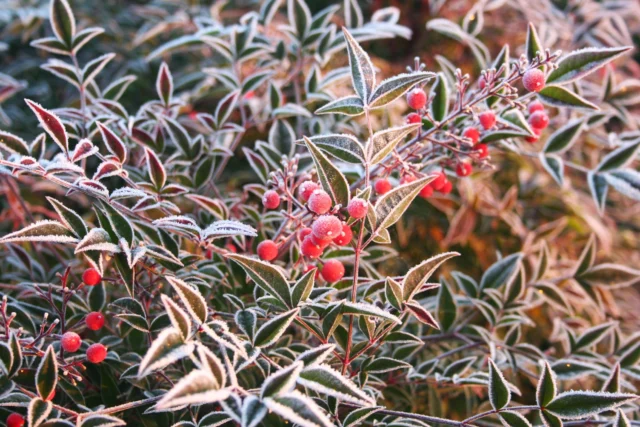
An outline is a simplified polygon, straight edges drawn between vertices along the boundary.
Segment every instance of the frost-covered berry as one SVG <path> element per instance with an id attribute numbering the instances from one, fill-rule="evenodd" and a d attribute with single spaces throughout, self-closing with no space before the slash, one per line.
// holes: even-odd
<path id="1" fill-rule="evenodd" d="M 64 350 L 68 352 L 76 352 L 81 346 L 82 341 L 80 337 L 77 333 L 73 332 L 67 332 L 62 335 L 61 341 L 61 345 Z"/>
<path id="2" fill-rule="evenodd" d="M 277 257 L 278 253 L 278 247 L 274 241 L 270 240 L 265 240 L 260 242 L 257 247 L 257 251 L 259 258 L 265 261 L 272 261 Z"/>
<path id="3" fill-rule="evenodd" d="M 331 239 L 321 239 L 313 234 L 312 233 L 309 237 L 312 241 L 312 242 L 318 246 L 323 250 L 331 244 L 333 240 Z"/>
<path id="4" fill-rule="evenodd" d="M 439 191 L 443 194 L 450 194 L 453 188 L 453 185 L 448 179 L 443 186 Z"/>
<path id="5" fill-rule="evenodd" d="M 525 137 L 525 141 L 529 143 L 533 143 L 537 142 L 542 132 L 542 129 L 533 127 L 533 131 L 535 135 L 533 136 L 529 136 Z"/>
<path id="6" fill-rule="evenodd" d="M 446 174 L 445 176 L 444 172 L 439 172 L 436 177 L 433 181 L 431 181 L 430 185 L 434 190 L 439 191 L 440 191 L 447 181 Z"/>
<path id="7" fill-rule="evenodd" d="M 431 184 L 427 184 L 427 185 L 423 187 L 419 193 L 419 196 L 426 199 L 431 197 L 433 195 L 434 191 L 433 186 L 432 188 Z"/>
<path id="8" fill-rule="evenodd" d="M 489 154 L 489 150 L 487 144 L 477 144 L 474 148 L 478 156 L 478 158 L 482 159 L 486 158 Z"/>
<path id="9" fill-rule="evenodd" d="M 350 227 L 346 223 L 342 223 L 342 230 L 340 234 L 335 238 L 333 240 L 334 243 L 340 246 L 344 246 L 348 245 L 351 241 L 353 237 L 353 233 Z"/>
<path id="10" fill-rule="evenodd" d="M 99 330 L 103 327 L 105 322 L 105 318 L 103 314 L 99 312 L 92 312 L 87 315 L 85 320 L 87 327 L 91 330 L 95 331 Z"/>
<path id="11" fill-rule="evenodd" d="M 312 258 L 318 258 L 323 253 L 323 249 L 319 244 L 315 243 L 311 235 L 309 235 L 302 241 L 301 246 L 301 251 L 303 255 Z"/>
<path id="12" fill-rule="evenodd" d="M 531 102 L 528 107 L 528 112 L 531 114 L 535 113 L 537 111 L 544 111 L 545 107 L 544 106 L 540 101 L 536 100 L 532 102 Z"/>
<path id="13" fill-rule="evenodd" d="M 338 281 L 344 277 L 345 271 L 344 265 L 338 260 L 334 259 L 330 259 L 325 262 L 322 269 L 321 274 L 324 280 L 330 283 L 334 283 Z"/>
<path id="14" fill-rule="evenodd" d="M 367 215 L 368 209 L 368 205 L 367 201 L 361 198 L 353 198 L 349 203 L 347 209 L 350 216 L 355 219 L 359 219 L 363 218 Z"/>
<path id="15" fill-rule="evenodd" d="M 85 270 L 82 276 L 83 283 L 88 286 L 93 286 L 97 285 L 101 282 L 102 278 L 100 274 L 97 270 L 93 268 L 88 268 L 90 269 Z"/>
<path id="16" fill-rule="evenodd" d="M 411 90 L 407 95 L 407 102 L 410 108 L 415 110 L 419 110 L 423 108 L 426 104 L 426 94 L 424 90 L 417 88 Z"/>
<path id="17" fill-rule="evenodd" d="M 317 218 L 314 222 L 312 226 L 313 235 L 321 240 L 332 240 L 340 234 L 342 230 L 342 224 L 340 220 L 335 216 L 331 215 L 324 215 Z"/>
<path id="18" fill-rule="evenodd" d="M 314 191 L 320 188 L 318 184 L 312 181 L 304 181 L 299 187 L 298 192 L 299 196 L 303 201 L 307 202 Z"/>
<path id="19" fill-rule="evenodd" d="M 12 413 L 7 417 L 6 422 L 6 426 L 9 427 L 23 427 L 25 424 L 25 420 L 23 416 L 17 413 Z"/>
<path id="20" fill-rule="evenodd" d="M 527 91 L 534 92 L 539 92 L 544 88 L 545 84 L 545 77 L 544 72 L 539 69 L 530 69 L 524 73 L 522 80 L 524 86 Z"/>
<path id="21" fill-rule="evenodd" d="M 406 123 L 409 124 L 416 124 L 421 123 L 422 119 L 420 115 L 416 113 L 411 113 L 406 116 Z"/>
<path id="22" fill-rule="evenodd" d="M 377 194 L 382 195 L 388 192 L 392 189 L 391 183 L 386 179 L 378 179 L 374 184 L 374 189 Z"/>
<path id="23" fill-rule="evenodd" d="M 308 206 L 311 211 L 317 214 L 321 215 L 327 213 L 331 209 L 332 203 L 331 197 L 329 195 L 326 191 L 320 189 L 316 189 L 311 195 L 308 200 Z"/>
<path id="24" fill-rule="evenodd" d="M 86 352 L 86 356 L 88 361 L 95 364 L 100 363 L 106 359 L 107 353 L 107 349 L 104 345 L 99 343 L 95 343 L 90 346 L 89 347 Z"/>
<path id="25" fill-rule="evenodd" d="M 300 240 L 302 240 L 306 237 L 312 233 L 312 229 L 309 227 L 304 227 L 304 228 L 300 230 L 299 234 Z"/>
<path id="26" fill-rule="evenodd" d="M 465 137 L 470 139 L 474 145 L 479 141 L 480 134 L 477 128 L 473 127 L 469 127 L 464 130 L 463 135 Z"/>
<path id="27" fill-rule="evenodd" d="M 483 112 L 478 115 L 479 121 L 485 130 L 487 130 L 491 128 L 495 125 L 496 121 L 496 117 L 495 114 L 492 110 L 488 110 Z"/>
<path id="28" fill-rule="evenodd" d="M 549 122 L 549 118 L 545 112 L 543 111 L 538 111 L 534 113 L 529 117 L 529 122 L 530 124 L 533 128 L 544 129 L 548 126 Z"/>
<path id="29" fill-rule="evenodd" d="M 262 200 L 263 206 L 268 209 L 275 209 L 279 207 L 280 203 L 280 197 L 278 193 L 274 190 L 269 190 L 264 193 Z"/>
<path id="30" fill-rule="evenodd" d="M 465 177 L 470 175 L 472 171 L 472 166 L 470 163 L 464 162 L 459 162 L 456 167 L 456 174 L 461 177 Z"/>

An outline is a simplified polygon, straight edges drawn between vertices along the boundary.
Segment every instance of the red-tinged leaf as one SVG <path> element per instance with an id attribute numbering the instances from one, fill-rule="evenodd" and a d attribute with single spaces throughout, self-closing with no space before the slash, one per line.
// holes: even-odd
<path id="1" fill-rule="evenodd" d="M 162 62 L 158 75 L 156 83 L 156 89 L 158 94 L 160 98 L 164 103 L 165 107 L 169 105 L 173 94 L 173 79 L 170 71 L 166 63 Z"/>
<path id="2" fill-rule="evenodd" d="M 413 301 L 405 303 L 406 308 L 421 322 L 436 329 L 440 329 L 439 325 L 433 316 L 424 308 L 416 302 Z"/>
<path id="3" fill-rule="evenodd" d="M 93 180 L 98 180 L 113 176 L 119 175 L 122 171 L 120 164 L 116 162 L 112 161 L 105 161 L 99 165 L 93 177 Z"/>
<path id="4" fill-rule="evenodd" d="M 95 147 L 91 141 L 87 139 L 82 139 L 84 140 L 79 141 L 71 155 L 71 161 L 75 163 L 92 155 L 99 151 L 97 147 Z"/>
<path id="5" fill-rule="evenodd" d="M 27 99 L 25 101 L 31 109 L 36 115 L 40 123 L 44 129 L 52 138 L 68 157 L 68 137 L 66 129 L 60 119 L 53 113 L 45 109 L 41 105 Z"/>
<path id="6" fill-rule="evenodd" d="M 115 155 L 122 164 L 126 163 L 127 157 L 127 148 L 123 141 L 113 132 L 107 127 L 103 123 L 98 122 L 97 124 L 101 134 L 104 142 L 107 148 L 111 153 Z"/>
<path id="7" fill-rule="evenodd" d="M 27 143 L 21 138 L 8 132 L 0 131 L 0 149 L 4 150 L 9 153 L 16 154 L 25 155 L 29 155 L 29 149 Z"/>
<path id="8" fill-rule="evenodd" d="M 153 148 L 156 145 L 153 137 L 147 132 L 139 128 L 133 127 L 131 130 L 131 138 L 136 142 L 144 146 L 151 147 Z"/>
<path id="9" fill-rule="evenodd" d="M 146 157 L 147 167 L 151 181 L 156 189 L 158 191 L 163 188 L 166 182 L 166 172 L 164 167 L 160 160 L 154 152 L 147 148 L 145 149 Z"/>

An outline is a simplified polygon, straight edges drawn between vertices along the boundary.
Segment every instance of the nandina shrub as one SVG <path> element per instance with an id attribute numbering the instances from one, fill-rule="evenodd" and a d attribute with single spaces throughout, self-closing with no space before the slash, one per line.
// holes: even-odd
<path id="1" fill-rule="evenodd" d="M 631 425 L 638 417 L 635 391 L 640 372 L 640 337 L 615 303 L 636 297 L 630 286 L 638 282 L 637 203 L 640 193 L 637 80 L 630 80 L 629 46 L 612 45 L 611 29 L 593 21 L 568 43 L 561 25 L 538 33 L 535 24 L 525 25 L 504 44 L 478 38 L 492 17 L 500 18 L 501 2 L 475 2 L 460 25 L 442 17 L 427 21 L 430 38 L 437 32 L 467 46 L 472 54 L 446 58 L 426 48 L 402 73 L 379 71 L 366 50 L 412 37 L 395 8 L 373 10 L 367 23 L 357 1 L 312 12 L 304 0 L 268 0 L 254 7 L 126 4 L 121 11 L 79 1 L 51 0 L 49 9 L 14 4 L 8 13 L 6 51 L 20 63 L 44 62 L 41 68 L 62 80 L 57 83 L 16 64 L 2 79 L 6 130 L 0 133 L 1 202 L 0 409 L 8 426 L 217 426 L 494 425 Z M 585 21 L 599 6 L 565 7 L 540 3 Z M 628 35 L 622 2 L 617 2 L 611 19 L 616 29 Z M 439 1 L 431 9 L 452 16 Z M 48 10 L 50 25 L 43 25 L 42 11 Z M 23 91 L 35 98 L 16 102 Z M 122 50 L 123 39 L 136 48 Z M 23 17 L 12 23 L 11 10 Z"/>

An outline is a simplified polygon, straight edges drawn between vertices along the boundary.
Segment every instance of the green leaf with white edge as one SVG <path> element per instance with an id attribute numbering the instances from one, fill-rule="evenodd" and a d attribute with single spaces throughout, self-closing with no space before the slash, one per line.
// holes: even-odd
<path id="1" fill-rule="evenodd" d="M 108 224 L 103 224 L 101 219 L 101 226 L 111 235 L 113 243 L 119 241 L 121 238 L 126 240 L 130 247 L 133 247 L 134 239 L 134 230 L 130 221 L 122 214 L 108 203 L 102 202 L 101 204 L 103 213 Z"/>
<path id="2" fill-rule="evenodd" d="M 224 412 L 220 412 L 216 411 L 217 412 L 211 412 L 201 418 L 198 427 L 218 427 L 222 426 L 231 421 L 233 421 L 229 415 Z"/>
<path id="3" fill-rule="evenodd" d="M 11 362 L 9 366 L 7 366 L 8 372 L 8 377 L 12 377 L 18 373 L 21 368 L 23 364 L 23 358 L 22 347 L 19 342 L 19 340 L 15 333 L 12 330 L 9 335 L 8 343 L 8 347 L 10 351 L 11 355 Z"/>
<path id="4" fill-rule="evenodd" d="M 60 220 L 68 229 L 73 231 L 77 237 L 82 238 L 87 234 L 88 230 L 86 224 L 80 215 L 65 206 L 59 201 L 51 197 L 47 197 L 47 201 L 53 206 L 60 218 Z"/>
<path id="5" fill-rule="evenodd" d="M 113 53 L 109 53 L 111 54 L 106 54 L 92 60 L 86 64 L 82 71 L 82 84 L 83 88 L 87 88 L 95 79 L 95 78 L 106 66 L 116 55 Z"/>
<path id="6" fill-rule="evenodd" d="M 229 397 L 230 393 L 227 389 L 218 389 L 216 381 L 211 374 L 205 371 L 196 369 L 184 377 L 167 392 L 154 407 L 159 410 L 164 410 L 181 407 L 187 405 L 199 405 L 219 402 Z"/>
<path id="7" fill-rule="evenodd" d="M 274 398 L 266 398 L 263 402 L 268 409 L 283 418 L 300 427 L 333 427 L 334 425 L 320 407 L 309 397 L 295 390 L 286 395 Z"/>
<path id="8" fill-rule="evenodd" d="M 324 314 L 322 321 L 322 331 L 326 339 L 330 338 L 336 329 L 339 325 L 343 317 L 342 308 L 342 301 L 328 306 Z"/>
<path id="9" fill-rule="evenodd" d="M 61 120 L 56 115 L 50 111 L 45 109 L 39 104 L 25 98 L 25 101 L 32 111 L 33 111 L 42 127 L 51 137 L 54 141 L 68 157 L 69 147 L 68 135 L 65 127 Z"/>
<path id="10" fill-rule="evenodd" d="M 498 414 L 502 423 L 505 427 L 532 427 L 532 425 L 524 416 L 517 412 L 502 411 Z"/>
<path id="11" fill-rule="evenodd" d="M 325 135 L 320 135 L 307 138 L 312 141 L 316 146 L 331 155 L 346 162 L 357 164 L 364 164 L 365 160 L 364 150 L 361 143 L 354 136 L 345 134 L 329 134 Z"/>
<path id="12" fill-rule="evenodd" d="M 384 80 L 374 89 L 369 98 L 369 103 L 368 107 L 372 109 L 383 107 L 403 95 L 414 86 L 421 84 L 435 77 L 437 74 L 430 72 L 415 72 L 410 74 L 400 74 Z"/>
<path id="13" fill-rule="evenodd" d="M 312 20 L 311 13 L 305 1 L 306 0 L 287 0 L 287 9 L 288 19 L 291 27 L 295 29 L 297 37 L 301 42 L 305 38 L 309 31 Z"/>
<path id="14" fill-rule="evenodd" d="M 494 142 L 504 140 L 510 138 L 524 138 L 530 136 L 528 132 L 513 130 L 506 129 L 504 130 L 499 130 L 487 132 L 481 137 L 480 142 L 485 143 Z"/>
<path id="15" fill-rule="evenodd" d="M 200 291 L 193 286 L 178 278 L 173 276 L 167 276 L 166 278 L 180 298 L 190 315 L 198 322 L 203 323 L 206 321 L 208 312 L 206 302 Z"/>
<path id="16" fill-rule="evenodd" d="M 352 81 L 355 92 L 359 95 L 360 98 L 366 105 L 376 83 L 375 72 L 373 65 L 368 55 L 351 35 L 347 29 L 343 27 L 342 29 L 346 42 Z"/>
<path id="17" fill-rule="evenodd" d="M 366 155 L 371 166 L 380 162 L 393 151 L 400 141 L 401 141 L 408 135 L 420 128 L 422 124 L 410 124 L 404 126 L 391 128 L 377 132 L 373 135 L 366 148 Z"/>
<path id="18" fill-rule="evenodd" d="M 560 186 L 563 186 L 564 182 L 564 161 L 559 155 L 555 154 L 544 154 L 544 152 L 540 152 L 538 156 L 543 167 Z"/>
<path id="19" fill-rule="evenodd" d="M 267 407 L 262 403 L 260 399 L 253 395 L 249 395 L 243 400 L 242 407 L 242 427 L 257 427 L 261 422 L 268 412 Z"/>
<path id="20" fill-rule="evenodd" d="M 162 369 L 175 362 L 193 353 L 194 347 L 194 343 L 185 343 L 181 331 L 172 327 L 163 330 L 152 343 L 139 365 L 138 374 L 138 378 L 142 378 L 157 370 Z"/>
<path id="21" fill-rule="evenodd" d="M 54 349 L 51 344 L 47 349 L 38 366 L 35 377 L 35 383 L 38 394 L 42 399 L 47 400 L 56 387 L 58 380 L 58 364 Z"/>
<path id="22" fill-rule="evenodd" d="M 591 234 L 587 243 L 583 249 L 579 258 L 574 276 L 578 276 L 588 270 L 592 267 L 595 261 L 596 257 L 596 241 L 595 234 Z"/>
<path id="23" fill-rule="evenodd" d="M 17 154 L 25 156 L 29 156 L 30 152 L 27 142 L 21 138 L 8 132 L 2 131 L 0 129 L 0 151 L 3 150 L 11 154 Z"/>
<path id="24" fill-rule="evenodd" d="M 78 427 L 108 427 L 125 426 L 126 422 L 116 417 L 110 415 L 102 414 L 95 414 L 97 415 L 92 415 L 82 418 L 82 422 Z"/>
<path id="25" fill-rule="evenodd" d="M 155 152 L 149 148 L 145 147 L 145 152 L 146 164 L 150 179 L 156 191 L 160 191 L 165 185 L 167 176 L 166 171 L 163 164 L 160 160 Z"/>
<path id="26" fill-rule="evenodd" d="M 456 252 L 446 252 L 432 257 L 411 268 L 406 274 L 402 282 L 403 298 L 404 302 L 410 301 L 416 293 L 418 293 L 425 283 L 427 283 L 430 278 L 438 267 L 444 262 L 453 257 L 461 255 Z"/>
<path id="27" fill-rule="evenodd" d="M 608 289 L 613 289 L 628 286 L 637 282 L 640 278 L 640 270 L 635 269 L 621 264 L 605 263 L 591 268 L 578 276 L 577 278 L 580 282 L 584 282 L 592 286 L 598 286 L 605 287 Z"/>
<path id="28" fill-rule="evenodd" d="M 489 359 L 489 397 L 492 407 L 496 410 L 506 407 L 510 401 L 511 397 L 511 393 L 508 384 L 500 370 L 498 369 L 493 360 Z"/>
<path id="29" fill-rule="evenodd" d="M 423 188 L 434 179 L 434 176 L 427 176 L 412 182 L 401 185 L 386 193 L 378 199 L 375 205 L 375 212 L 377 221 L 371 235 L 376 235 L 381 231 L 386 229 L 397 222 L 408 208 L 411 203 Z"/>
<path id="30" fill-rule="evenodd" d="M 612 370 L 610 376 L 606 380 L 603 385 L 601 391 L 609 392 L 614 393 L 620 392 L 621 388 L 620 384 L 621 382 L 620 372 L 622 357 L 620 362 L 615 364 L 614 368 Z"/>
<path id="31" fill-rule="evenodd" d="M 587 391 L 569 391 L 560 394 L 550 403 L 547 405 L 546 410 L 563 419 L 573 420 L 584 419 L 598 414 L 604 411 L 612 410 L 624 404 L 634 401 L 638 396 L 634 394 L 624 393 L 614 393 Z"/>
<path id="32" fill-rule="evenodd" d="M 603 48 L 587 48 L 574 51 L 561 58 L 557 63 L 557 68 L 552 71 L 547 77 L 546 84 L 566 84 L 575 81 L 584 77 L 599 69 L 631 49 L 628 45 L 623 47 Z"/>
<path id="33" fill-rule="evenodd" d="M 250 340 L 254 339 L 257 323 L 257 316 L 254 310 L 250 309 L 237 310 L 234 317 L 236 323 L 240 329 Z"/>
<path id="34" fill-rule="evenodd" d="M 303 363 L 305 367 L 313 366 L 321 363 L 325 361 L 331 354 L 335 349 L 335 344 L 325 344 L 318 347 L 312 348 L 300 354 L 296 357 L 295 361 L 299 361 Z"/>
<path id="35" fill-rule="evenodd" d="M 455 375 L 459 376 L 464 374 L 473 364 L 477 360 L 477 356 L 469 356 L 471 357 L 464 358 L 456 361 L 448 365 L 444 370 L 442 374 L 443 377 L 451 378 Z"/>
<path id="36" fill-rule="evenodd" d="M 599 172 L 604 172 L 623 168 L 627 166 L 636 159 L 639 147 L 640 147 L 640 137 L 637 141 L 630 143 L 621 146 L 604 157 L 596 169 Z"/>
<path id="37" fill-rule="evenodd" d="M 275 343 L 284 333 L 299 313 L 298 307 L 291 310 L 280 314 L 262 325 L 255 335 L 254 344 L 257 347 L 267 347 Z"/>
<path id="38" fill-rule="evenodd" d="M 554 107 L 563 108 L 579 108 L 591 110 L 599 110 L 599 107 L 575 93 L 562 86 L 552 85 L 546 85 L 538 94 L 538 96 L 543 103 Z"/>
<path id="39" fill-rule="evenodd" d="M 270 263 L 261 261 L 257 259 L 235 254 L 231 254 L 227 257 L 240 265 L 254 282 L 267 293 L 281 301 L 287 307 L 292 307 L 292 299 L 288 282 L 280 269 Z"/>
<path id="40" fill-rule="evenodd" d="M 315 164 L 319 179 L 322 185 L 323 189 L 329 193 L 332 199 L 335 204 L 340 204 L 344 207 L 348 204 L 350 197 L 350 192 L 349 185 L 345 177 L 338 167 L 333 164 L 309 138 L 304 137 L 304 141 L 312 156 Z"/>
<path id="41" fill-rule="evenodd" d="M 599 212 L 602 214 L 604 212 L 608 190 L 608 184 L 605 177 L 601 174 L 597 173 L 591 170 L 587 175 L 587 179 L 590 191 L 593 199 Z"/>
<path id="42" fill-rule="evenodd" d="M 435 329 L 440 329 L 439 325 L 431 313 L 423 307 L 418 303 L 414 301 L 405 302 L 405 308 L 409 310 L 420 322 L 429 326 Z"/>
<path id="43" fill-rule="evenodd" d="M 557 381 L 554 373 L 547 361 L 543 361 L 541 373 L 538 383 L 536 393 L 536 401 L 539 407 L 545 407 L 556 397 L 557 391 Z"/>
<path id="44" fill-rule="evenodd" d="M 605 174 L 604 176 L 608 184 L 623 195 L 637 201 L 640 201 L 640 172 L 632 169 L 617 169 Z"/>
<path id="45" fill-rule="evenodd" d="M 27 420 L 29 426 L 37 427 L 41 425 L 47 419 L 50 414 L 52 410 L 52 402 L 41 399 L 42 398 L 35 397 L 31 401 L 28 407 Z"/>
<path id="46" fill-rule="evenodd" d="M 616 417 L 612 425 L 612 427 L 631 427 L 631 424 L 625 413 L 621 410 L 619 409 L 616 414 Z"/>
<path id="47" fill-rule="evenodd" d="M 563 153 L 569 149 L 575 142 L 582 131 L 584 122 L 582 118 L 572 121 L 555 131 L 548 139 L 543 150 L 546 153 Z"/>
<path id="48" fill-rule="evenodd" d="M 445 280 L 441 280 L 441 285 L 439 289 L 436 312 L 442 330 L 447 331 L 454 325 L 457 317 L 457 305 L 454 296 L 451 291 L 450 286 Z"/>
<path id="49" fill-rule="evenodd" d="M 342 309 L 341 313 L 348 315 L 357 315 L 370 316 L 390 321 L 396 324 L 400 324 L 401 320 L 397 317 L 384 310 L 383 310 L 372 304 L 361 302 L 342 301 L 341 304 Z"/>
<path id="50" fill-rule="evenodd" d="M 315 111 L 315 115 L 324 114 L 341 114 L 349 116 L 358 116 L 364 113 L 364 103 L 358 96 L 350 95 L 332 101 L 324 105 Z"/>
<path id="51" fill-rule="evenodd" d="M 191 335 L 191 320 L 186 312 L 185 312 L 170 298 L 167 295 L 161 294 L 161 299 L 167 314 L 172 324 L 181 334 L 184 340 L 188 339 Z"/>
<path id="52" fill-rule="evenodd" d="M 104 29 L 97 27 L 89 27 L 77 32 L 74 38 L 72 45 L 72 53 L 75 54 L 85 45 L 95 37 L 104 33 Z M 104 99 L 113 99 L 106 96 L 105 95 Z M 111 83 L 107 89 L 111 89 L 111 85 L 114 83 Z"/>
<path id="53" fill-rule="evenodd" d="M 395 309 L 401 310 L 403 301 L 403 292 L 402 285 L 390 277 L 387 277 L 385 283 L 385 295 L 387 302 L 391 304 Z"/>
<path id="54" fill-rule="evenodd" d="M 497 288 L 508 282 L 513 274 L 515 274 L 518 270 L 522 257 L 522 253 L 515 253 L 503 258 L 492 265 L 486 270 L 482 277 L 480 284 L 480 289 L 493 288 Z"/>
<path id="55" fill-rule="evenodd" d="M 386 357 L 376 357 L 373 361 L 369 363 L 364 367 L 364 371 L 369 373 L 376 374 L 384 373 L 401 369 L 409 369 L 413 366 L 406 362 L 392 358 Z"/>
<path id="56" fill-rule="evenodd" d="M 311 269 L 296 281 L 296 283 L 292 286 L 291 291 L 292 302 L 293 306 L 298 306 L 302 302 L 306 301 L 309 297 L 313 289 L 315 282 L 315 276 L 318 269 Z"/>
<path id="57" fill-rule="evenodd" d="M 479 286 L 475 280 L 471 277 L 467 275 L 457 271 L 456 271 L 451 274 L 458 286 L 458 288 L 464 290 L 467 295 L 473 298 L 478 297 L 479 291 Z"/>
<path id="58" fill-rule="evenodd" d="M 51 0 L 50 5 L 50 20 L 51 26 L 56 37 L 70 50 L 73 44 L 73 40 L 76 33 L 76 24 L 73 12 L 67 0 Z"/>
<path id="59" fill-rule="evenodd" d="M 342 423 L 342 427 L 350 427 L 360 425 L 370 416 L 384 408 L 380 407 L 365 407 L 356 409 L 349 413 L 344 419 Z"/>
<path id="60" fill-rule="evenodd" d="M 240 90 L 234 90 L 227 95 L 217 104 L 214 116 L 215 123 L 219 129 L 224 125 L 231 114 L 237 103 L 240 94 Z"/>
<path id="61" fill-rule="evenodd" d="M 563 424 L 561 419 L 550 413 L 546 411 L 540 411 L 540 416 L 542 420 L 545 427 L 563 427 Z"/>
<path id="62" fill-rule="evenodd" d="M 557 359 L 551 366 L 558 379 L 563 380 L 574 380 L 579 379 L 588 375 L 596 373 L 601 370 L 601 366 L 573 359 Z"/>
<path id="63" fill-rule="evenodd" d="M 596 344 L 604 338 L 611 330 L 618 323 L 614 322 L 608 322 L 603 324 L 595 326 L 584 331 L 576 340 L 575 345 L 573 351 L 579 350 L 583 350 Z"/>
<path id="64" fill-rule="evenodd" d="M 432 85 L 430 94 L 431 102 L 429 106 L 432 117 L 438 122 L 442 121 L 447 116 L 449 108 L 449 91 L 444 73 L 438 73 L 436 80 Z"/>
<path id="65" fill-rule="evenodd" d="M 295 362 L 290 365 L 275 372 L 265 379 L 260 390 L 260 398 L 271 397 L 287 394 L 293 390 L 299 375 L 303 368 L 303 362 Z"/>
<path id="66" fill-rule="evenodd" d="M 539 37 L 535 28 L 533 24 L 529 22 L 528 28 L 525 47 L 525 51 L 527 59 L 531 61 L 536 58 L 538 52 L 543 55 L 545 50 L 540 41 Z"/>
<path id="67" fill-rule="evenodd" d="M 361 405 L 369 406 L 374 403 L 371 397 L 357 387 L 357 385 L 329 366 L 329 365 L 324 364 L 306 368 L 301 372 L 298 380 L 298 384 L 320 393 L 345 401 Z"/>

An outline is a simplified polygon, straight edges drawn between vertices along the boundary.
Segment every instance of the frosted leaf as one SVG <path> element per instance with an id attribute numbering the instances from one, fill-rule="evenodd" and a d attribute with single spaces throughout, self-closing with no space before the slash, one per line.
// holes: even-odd
<path id="1" fill-rule="evenodd" d="M 374 403 L 371 397 L 357 387 L 357 385 L 329 366 L 329 365 L 323 364 L 306 368 L 302 371 L 297 382 L 304 387 L 307 387 L 317 392 L 342 400 L 366 406 L 371 405 Z"/>
<path id="2" fill-rule="evenodd" d="M 0 243 L 19 242 L 25 242 L 29 241 L 34 242 L 71 243 L 77 242 L 78 240 L 71 231 L 67 229 L 64 225 L 57 221 L 49 220 L 42 220 L 28 226 L 23 229 L 7 235 L 0 239 Z"/>
<path id="3" fill-rule="evenodd" d="M 193 353 L 194 347 L 194 343 L 185 343 L 179 330 L 172 327 L 163 330 L 153 342 L 151 346 L 147 351 L 145 356 L 140 363 L 138 371 L 138 377 L 141 378 L 156 370 L 161 369 L 176 361 Z"/>
<path id="4" fill-rule="evenodd" d="M 220 390 L 216 388 L 216 381 L 210 373 L 202 370 L 195 370 L 183 378 L 167 393 L 163 397 L 156 405 L 156 409 L 167 409 L 185 405 L 199 405 L 219 402 L 228 398 L 230 394 L 227 389 Z"/>
<path id="5" fill-rule="evenodd" d="M 76 246 L 75 253 L 79 253 L 92 250 L 116 253 L 120 252 L 118 245 L 111 243 L 109 234 L 103 228 L 95 228 L 90 230 L 87 234 Z"/>
<path id="6" fill-rule="evenodd" d="M 116 200 L 135 197 L 138 198 L 147 197 L 147 193 L 141 190 L 128 187 L 123 187 L 113 191 L 110 196 L 110 200 Z"/>
<path id="7" fill-rule="evenodd" d="M 246 236 L 253 237 L 257 236 L 257 231 L 252 227 L 235 220 L 222 220 L 220 221 L 216 221 L 201 232 L 201 239 L 204 240 L 211 238 L 215 239 L 219 238 L 239 236 Z"/>
<path id="8" fill-rule="evenodd" d="M 272 411 L 284 418 L 302 427 L 330 427 L 334 425 L 316 403 L 310 398 L 295 390 L 284 397 L 270 398 L 264 399 L 264 404 Z"/>

